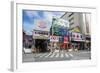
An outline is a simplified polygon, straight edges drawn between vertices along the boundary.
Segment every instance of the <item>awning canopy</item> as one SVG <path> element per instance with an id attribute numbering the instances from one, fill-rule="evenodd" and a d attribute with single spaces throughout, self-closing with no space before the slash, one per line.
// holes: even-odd
<path id="1" fill-rule="evenodd" d="M 85 42 L 85 40 L 81 39 L 71 39 L 71 41 L 81 42 Z"/>
<path id="2" fill-rule="evenodd" d="M 41 35 L 43 36 L 33 36 L 33 39 L 48 39 L 50 38 L 45 36 Z"/>
<path id="3" fill-rule="evenodd" d="M 84 42 L 86 41 L 84 40 L 74 40 L 72 41 Z"/>

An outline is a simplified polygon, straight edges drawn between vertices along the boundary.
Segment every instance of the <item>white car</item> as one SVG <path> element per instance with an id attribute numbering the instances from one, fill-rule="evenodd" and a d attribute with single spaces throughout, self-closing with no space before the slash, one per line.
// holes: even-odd
<path id="1" fill-rule="evenodd" d="M 32 49 L 30 48 L 24 48 L 24 53 L 32 53 Z"/>

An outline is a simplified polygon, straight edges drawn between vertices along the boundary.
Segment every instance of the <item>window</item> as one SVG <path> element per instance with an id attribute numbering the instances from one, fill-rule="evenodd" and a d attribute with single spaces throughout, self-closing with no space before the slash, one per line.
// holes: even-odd
<path id="1" fill-rule="evenodd" d="M 72 13 L 67 17 L 71 17 L 74 13 Z"/>
<path id="2" fill-rule="evenodd" d="M 77 35 L 77 38 L 79 38 L 79 35 Z"/>
<path id="3" fill-rule="evenodd" d="M 74 37 L 75 37 L 74 33 L 73 36 Z"/>
<path id="4" fill-rule="evenodd" d="M 82 36 L 81 34 L 81 38 L 84 38 Z"/>
<path id="5" fill-rule="evenodd" d="M 69 23 L 70 22 L 75 19 L 74 18 L 74 17 L 73 17 L 69 19 Z"/>
<path id="6" fill-rule="evenodd" d="M 71 23 L 69 24 L 72 25 L 75 23 L 73 22 Z"/>

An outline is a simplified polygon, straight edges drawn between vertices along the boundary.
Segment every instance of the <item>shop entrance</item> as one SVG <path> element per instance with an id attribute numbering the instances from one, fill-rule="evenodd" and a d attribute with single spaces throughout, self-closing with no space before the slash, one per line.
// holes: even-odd
<path id="1" fill-rule="evenodd" d="M 77 48 L 79 50 L 84 50 L 84 42 L 74 41 L 73 40 L 72 45 L 74 49 Z"/>
<path id="2" fill-rule="evenodd" d="M 35 46 L 37 51 L 40 52 L 47 52 L 47 40 L 43 39 L 35 39 Z"/>

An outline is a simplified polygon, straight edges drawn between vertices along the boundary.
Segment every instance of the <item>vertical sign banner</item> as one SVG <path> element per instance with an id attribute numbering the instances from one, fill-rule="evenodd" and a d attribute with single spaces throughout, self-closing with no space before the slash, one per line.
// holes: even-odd
<path id="1" fill-rule="evenodd" d="M 68 37 L 64 37 L 64 43 L 68 43 Z"/>
<path id="2" fill-rule="evenodd" d="M 64 38 L 63 37 L 59 37 L 59 42 L 63 42 L 64 40 Z"/>

